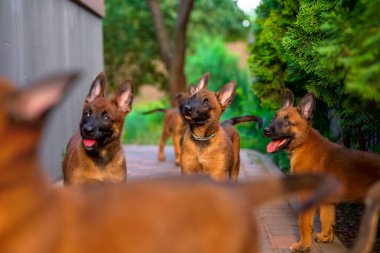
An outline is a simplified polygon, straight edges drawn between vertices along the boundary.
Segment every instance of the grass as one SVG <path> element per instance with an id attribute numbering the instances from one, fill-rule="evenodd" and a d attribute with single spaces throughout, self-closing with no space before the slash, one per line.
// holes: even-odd
<path id="1" fill-rule="evenodd" d="M 142 104 L 138 104 L 134 106 L 132 111 L 126 118 L 124 126 L 124 132 L 122 140 L 123 144 L 138 144 L 142 145 L 153 144 L 155 145 L 158 144 L 161 136 L 164 116 L 164 113 L 160 112 L 155 113 L 147 115 L 143 115 L 142 113 L 156 108 L 170 108 L 169 104 L 162 101 L 153 101 Z"/>

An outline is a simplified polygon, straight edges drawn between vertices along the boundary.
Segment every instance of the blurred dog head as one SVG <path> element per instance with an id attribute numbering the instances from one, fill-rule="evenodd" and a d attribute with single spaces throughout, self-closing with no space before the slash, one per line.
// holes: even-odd
<path id="1" fill-rule="evenodd" d="M 0 136 L 2 145 L 0 151 L 0 168 L 6 167 L 6 165 L 12 165 L 12 162 L 18 160 L 27 155 L 34 154 L 37 152 L 37 148 L 41 133 L 43 122 L 47 113 L 62 100 L 64 96 L 67 92 L 73 80 L 78 74 L 65 74 L 55 75 L 20 89 L 16 89 L 11 82 L 4 79 L 0 79 Z"/>

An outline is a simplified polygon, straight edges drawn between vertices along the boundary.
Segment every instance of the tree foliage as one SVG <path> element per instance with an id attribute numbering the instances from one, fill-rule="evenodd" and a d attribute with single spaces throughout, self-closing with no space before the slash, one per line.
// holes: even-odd
<path id="1" fill-rule="evenodd" d="M 106 16 L 103 23 L 105 60 L 106 70 L 111 80 L 115 79 L 117 81 L 121 79 L 133 78 L 137 85 L 144 83 L 157 84 L 162 88 L 168 89 L 167 81 L 167 74 L 165 68 L 160 60 L 160 52 L 155 33 L 154 26 L 147 1 L 119 0 L 106 0 Z M 228 0 L 195 0 L 194 6 L 189 21 L 187 46 L 190 53 L 194 51 L 194 47 L 196 40 L 206 36 L 222 36 L 223 39 L 227 39 L 245 38 L 247 30 L 240 23 L 248 17 L 237 7 L 235 2 Z M 178 0 L 161 0 L 160 5 L 170 40 L 174 39 L 174 28 L 177 15 Z M 213 18 L 209 18 L 211 13 Z"/>
<path id="2" fill-rule="evenodd" d="M 380 105 L 380 19 L 376 16 L 380 6 L 380 1 L 362 0 L 337 0 L 333 1 L 321 0 L 263 0 L 256 12 L 257 16 L 254 26 L 254 41 L 251 47 L 250 68 L 255 78 L 253 86 L 255 91 L 265 105 L 275 107 L 283 88 L 288 87 L 295 91 L 296 95 L 300 97 L 308 91 L 314 92 L 317 97 L 324 103 L 316 110 L 327 115 L 327 106 L 333 109 L 340 121 L 345 135 L 360 136 L 365 132 L 378 131 L 380 124 L 380 119 L 378 113 Z M 327 124 L 320 126 L 327 131 Z"/>

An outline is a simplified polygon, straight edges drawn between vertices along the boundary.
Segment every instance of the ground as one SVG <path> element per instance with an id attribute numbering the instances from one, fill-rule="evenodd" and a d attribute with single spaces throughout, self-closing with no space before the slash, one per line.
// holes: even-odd
<path id="1" fill-rule="evenodd" d="M 294 200 L 283 199 L 268 204 L 258 209 L 256 213 L 260 226 L 261 236 L 261 253 L 281 253 L 290 252 L 288 248 L 298 240 L 298 229 L 296 216 L 290 203 L 294 204 Z M 127 160 L 128 172 L 128 180 L 135 180 L 139 178 L 163 176 L 166 175 L 180 175 L 180 169 L 174 165 L 174 157 L 173 148 L 169 146 L 165 148 L 166 158 L 166 162 L 160 162 L 157 160 L 158 146 L 126 146 L 125 151 Z M 240 181 L 246 180 L 250 178 L 269 176 L 281 176 L 280 170 L 273 164 L 268 156 L 249 150 L 242 150 L 241 155 L 241 166 L 239 178 Z M 314 244 L 311 253 L 333 253 L 344 252 L 346 248 L 342 244 L 337 238 L 333 243 L 325 244 Z"/>

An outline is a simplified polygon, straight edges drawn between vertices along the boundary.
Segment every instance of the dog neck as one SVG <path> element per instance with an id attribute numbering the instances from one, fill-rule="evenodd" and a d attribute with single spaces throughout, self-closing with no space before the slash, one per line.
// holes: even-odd
<path id="1" fill-rule="evenodd" d="M 204 137 L 198 136 L 192 133 L 192 136 L 195 140 L 200 141 L 207 141 L 215 137 L 216 133 L 215 131 L 214 133 L 208 136 Z"/>
<path id="2" fill-rule="evenodd" d="M 193 138 L 194 139 L 198 141 L 208 141 L 215 137 L 217 133 L 219 130 L 219 123 L 218 121 L 214 121 L 205 125 L 199 126 L 194 125 L 190 125 L 190 131 Z"/>

